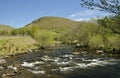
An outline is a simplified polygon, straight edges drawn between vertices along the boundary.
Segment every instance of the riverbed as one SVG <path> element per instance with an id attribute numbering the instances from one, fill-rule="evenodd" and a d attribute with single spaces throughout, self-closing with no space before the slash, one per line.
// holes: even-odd
<path id="1" fill-rule="evenodd" d="M 12 56 L 4 58 L 5 60 L 5 62 L 0 64 L 0 78 L 120 78 L 120 61 L 119 57 L 115 58 L 117 57 L 108 56 L 107 54 L 95 54 L 84 51 L 77 54 L 72 53 L 75 51 L 75 46 L 71 45 L 65 45 L 67 46 L 62 46 L 58 48 L 50 50 L 40 50 L 36 52 L 32 53 L 27 53 L 21 54 L 14 56 Z"/>

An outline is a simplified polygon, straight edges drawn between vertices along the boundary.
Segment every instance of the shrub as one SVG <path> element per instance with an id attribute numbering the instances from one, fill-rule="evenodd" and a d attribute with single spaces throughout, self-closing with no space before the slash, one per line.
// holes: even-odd
<path id="1" fill-rule="evenodd" d="M 34 34 L 34 38 L 40 47 L 41 46 L 48 46 L 54 44 L 55 40 L 54 42 L 55 34 L 56 33 L 46 30 L 41 30 L 35 33 Z"/>

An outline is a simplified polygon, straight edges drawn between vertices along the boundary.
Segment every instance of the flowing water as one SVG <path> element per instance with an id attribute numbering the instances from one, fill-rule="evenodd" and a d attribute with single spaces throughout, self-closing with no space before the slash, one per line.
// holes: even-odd
<path id="1" fill-rule="evenodd" d="M 75 48 L 74 46 L 70 45 L 68 46 L 64 46 L 53 50 L 47 51 L 39 51 L 34 53 L 22 54 L 15 56 L 7 58 L 6 57 L 7 63 L 0 64 L 0 78 L 120 78 L 120 59 L 118 58 L 116 58 L 110 57 L 104 54 L 99 55 L 91 54 L 93 53 L 88 53 L 84 52 L 80 54 L 74 54 L 72 53 Z"/>

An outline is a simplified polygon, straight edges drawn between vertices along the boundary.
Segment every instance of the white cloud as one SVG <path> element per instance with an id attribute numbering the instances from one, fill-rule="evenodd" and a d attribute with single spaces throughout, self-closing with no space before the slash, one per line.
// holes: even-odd
<path id="1" fill-rule="evenodd" d="M 77 18 L 71 18 L 72 20 L 77 21 L 89 21 L 91 19 L 97 19 L 97 17 L 91 17 L 93 18 L 89 17 L 77 17 L 79 18 L 75 17 Z"/>
<path id="2" fill-rule="evenodd" d="M 70 17 L 75 17 L 76 15 L 77 14 L 74 14 L 70 15 Z"/>
<path id="3" fill-rule="evenodd" d="M 83 16 L 90 16 L 95 14 L 96 12 L 97 11 L 89 10 L 84 10 L 86 11 L 81 11 L 70 15 L 70 17 L 71 17 L 74 18 L 72 17 Z"/>
<path id="4" fill-rule="evenodd" d="M 83 11 L 82 11 L 75 13 L 72 14 L 68 17 L 76 21 L 88 20 L 92 18 L 95 18 L 100 17 L 98 18 L 103 17 L 111 14 L 103 12 L 96 10 L 85 10 Z"/>
<path id="5" fill-rule="evenodd" d="M 76 21 L 82 21 L 84 20 L 88 21 L 90 19 L 88 18 L 75 18 L 77 19 L 72 19 Z"/>

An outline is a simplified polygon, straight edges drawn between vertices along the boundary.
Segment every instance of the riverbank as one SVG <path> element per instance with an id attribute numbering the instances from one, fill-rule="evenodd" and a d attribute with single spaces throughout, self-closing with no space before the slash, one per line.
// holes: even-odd
<path id="1" fill-rule="evenodd" d="M 0 56 L 4 56 L 18 53 L 23 53 L 32 49 L 39 48 L 35 45 L 36 43 L 36 41 L 30 37 L 28 36 L 0 36 Z"/>
<path id="2" fill-rule="evenodd" d="M 28 43 L 26 42 L 22 42 L 20 44 L 21 47 L 25 49 L 22 51 L 18 51 L 20 50 L 11 53 L 11 52 L 4 53 L 4 51 L 2 55 L 0 55 L 0 56 L 5 57 L 11 57 L 27 54 L 33 54 L 39 51 L 40 53 L 40 51 L 43 52 L 41 51 L 45 52 L 49 52 L 56 49 L 66 47 L 64 46 L 68 47 L 66 46 L 73 46 L 71 47 L 75 49 L 72 51 L 72 54 L 77 55 L 85 54 L 88 55 L 90 54 L 92 58 L 92 56 L 93 54 L 96 58 L 97 56 L 100 57 L 108 55 L 107 56 L 107 57 L 111 57 L 120 58 L 120 51 L 118 50 L 109 50 L 107 51 L 103 49 L 99 49 L 98 47 L 98 49 L 87 47 L 89 46 L 85 47 L 87 46 L 78 46 L 75 44 L 58 44 L 54 46 L 49 46 L 37 48 L 39 47 L 34 45 L 37 43 L 35 41 L 31 39 L 32 43 L 30 41 L 29 43 L 30 39 L 27 38 L 31 38 L 29 37 L 24 38 L 26 37 L 15 37 L 14 37 L 12 38 L 18 40 L 15 42 L 19 42 L 19 38 L 21 41 L 23 40 L 20 38 L 23 38 L 24 41 L 28 40 L 27 39 L 29 40 Z M 26 43 L 26 45 L 23 46 L 21 45 L 25 44 Z M 27 47 L 25 48 L 24 46 L 25 46 Z M 15 48 L 16 47 L 18 46 L 15 46 Z M 15 44 L 17 45 L 19 44 Z M 14 46 L 12 47 L 14 48 Z"/>

